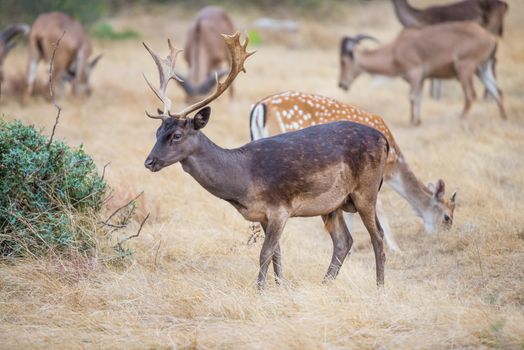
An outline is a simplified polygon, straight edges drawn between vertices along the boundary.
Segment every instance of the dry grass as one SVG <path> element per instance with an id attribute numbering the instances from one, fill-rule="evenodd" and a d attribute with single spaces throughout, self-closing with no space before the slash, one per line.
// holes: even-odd
<path id="1" fill-rule="evenodd" d="M 153 109 L 157 103 L 141 77 L 142 72 L 155 77 L 154 64 L 138 42 L 96 44 L 105 55 L 94 75 L 94 95 L 85 101 L 70 98 L 62 101 L 63 110 L 57 136 L 73 144 L 83 143 L 101 167 L 110 160 L 110 179 L 130 186 L 130 192 L 144 190 L 156 217 L 147 224 L 139 238 L 129 242 L 136 252 L 128 266 L 111 267 L 95 259 L 58 260 L 50 259 L 7 262 L 0 264 L 0 348 L 308 348 L 524 348 L 524 182 L 524 109 L 522 88 L 524 73 L 524 2 L 512 0 L 506 34 L 500 45 L 499 81 L 505 92 L 509 121 L 501 122 L 494 103 L 478 100 L 466 122 L 457 119 L 464 100 L 457 82 L 445 83 L 444 101 L 423 100 L 422 127 L 408 127 L 407 85 L 399 80 L 379 80 L 361 76 L 348 95 L 337 89 L 338 65 L 338 39 L 342 33 L 368 32 L 387 42 L 399 29 L 388 1 L 351 5 L 343 22 L 300 23 L 313 39 L 303 38 L 303 44 L 292 50 L 272 43 L 261 47 L 247 64 L 248 73 L 239 77 L 237 84 L 238 98 L 231 102 L 226 96 L 212 105 L 214 113 L 205 133 L 224 147 L 236 147 L 248 141 L 248 112 L 251 104 L 269 94 L 289 89 L 325 94 L 381 114 L 391 127 L 407 159 L 423 181 L 446 180 L 448 191 L 459 190 L 454 229 L 436 236 L 427 236 L 406 202 L 386 187 L 383 191 L 384 204 L 403 253 L 387 255 L 385 291 L 376 290 L 373 254 L 367 233 L 357 226 L 354 251 L 335 282 L 328 286 L 319 284 L 331 257 L 331 241 L 317 218 L 291 220 L 282 239 L 284 273 L 288 282 L 281 289 L 270 283 L 264 295 L 256 295 L 255 288 L 260 242 L 248 246 L 249 226 L 231 206 L 211 196 L 177 165 L 152 175 L 141 165 L 154 141 L 156 123 L 145 118 L 143 108 Z M 148 11 L 131 10 L 112 20 L 114 26 L 131 26 L 142 31 L 145 40 L 156 50 L 165 49 L 165 37 L 169 35 L 180 43 L 189 18 L 175 8 L 155 8 Z M 3 96 L 0 109 L 11 117 L 51 128 L 55 114 L 52 105 L 40 98 L 24 106 Z M 24 68 L 25 54 L 21 47 L 8 57 L 5 70 L 15 75 Z M 233 13 L 240 28 L 246 28 L 255 14 Z M 174 87 L 170 92 L 178 106 L 182 104 L 182 93 Z M 320 38 L 326 38 L 320 47 L 313 44 Z M 133 234 L 136 225 L 124 233 Z"/>

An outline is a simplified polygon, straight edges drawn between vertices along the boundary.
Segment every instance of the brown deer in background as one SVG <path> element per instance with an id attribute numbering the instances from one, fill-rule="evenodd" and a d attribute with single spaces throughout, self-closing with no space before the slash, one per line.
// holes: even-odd
<path id="1" fill-rule="evenodd" d="M 188 76 L 184 77 L 177 73 L 182 79 L 175 79 L 184 90 L 188 101 L 195 101 L 200 97 L 209 93 L 214 86 L 215 82 L 215 74 L 222 76 L 228 73 L 230 63 L 230 59 L 227 48 L 222 39 L 221 34 L 232 35 L 235 31 L 234 26 L 230 17 L 225 10 L 219 7 L 211 6 L 207 6 L 200 10 L 197 15 L 188 31 L 184 51 L 184 58 L 188 65 L 189 69 Z M 233 95 L 233 89 L 231 86 L 230 91 L 232 97 Z M 222 67 L 224 63 L 228 66 L 227 68 Z"/>
<path id="2" fill-rule="evenodd" d="M 504 17 L 508 9 L 507 3 L 500 0 L 465 0 L 449 4 L 437 6 L 433 6 L 423 9 L 416 9 L 411 6 L 407 0 L 392 0 L 397 17 L 404 27 L 422 27 L 445 22 L 458 21 L 474 21 L 498 36 L 502 36 Z"/>
<path id="3" fill-rule="evenodd" d="M 101 57 L 101 54 L 89 62 L 88 60 L 92 52 L 91 44 L 86 32 L 80 23 L 68 15 L 58 12 L 53 12 L 40 15 L 35 21 L 29 34 L 28 51 L 29 49 L 26 74 L 27 82 L 25 97 L 31 96 L 36 78 L 36 70 L 38 62 L 42 60 L 50 62 L 56 43 L 60 38 L 60 43 L 56 50 L 53 65 L 53 73 L 51 78 L 53 82 L 60 82 L 60 87 L 63 91 L 63 83 L 67 80 L 72 80 L 72 90 L 74 95 L 85 94 L 90 94 L 89 78 L 95 66 Z"/>
<path id="4" fill-rule="evenodd" d="M 392 0 L 397 17 L 404 27 L 422 27 L 445 22 L 458 21 L 474 21 L 496 35 L 502 36 L 504 27 L 504 17 L 508 10 L 508 6 L 506 2 L 499 0 L 466 0 L 439 6 L 433 6 L 423 9 L 415 9 L 409 4 L 407 0 Z M 435 98 L 440 98 L 440 84 L 435 80 L 431 80 L 430 95 Z M 494 75 L 495 71 L 496 58 L 494 53 L 492 61 Z M 489 93 L 486 89 L 485 96 Z"/>
<path id="5" fill-rule="evenodd" d="M 16 24 L 10 26 L 0 33 L 0 86 L 2 83 L 4 78 L 3 69 L 3 64 L 9 52 L 16 44 L 16 38 L 20 36 L 24 36 L 28 34 L 30 27 L 25 24 Z"/>
<path id="6" fill-rule="evenodd" d="M 455 78 L 460 81 L 465 95 L 465 104 L 461 116 L 465 117 L 476 97 L 472 79 L 475 74 L 479 77 L 489 94 L 494 98 L 497 103 L 501 117 L 505 119 L 506 115 L 502 101 L 502 92 L 498 87 L 493 72 L 493 59 L 497 44 L 497 37 L 474 22 L 465 21 L 444 23 L 420 28 L 407 28 L 401 31 L 393 42 L 373 50 L 357 50 L 358 44 L 365 39 L 375 39 L 366 35 L 358 35 L 354 37 L 346 37 L 342 39 L 340 52 L 341 68 L 339 86 L 346 91 L 360 73 L 364 72 L 389 76 L 400 76 L 410 84 L 411 122 L 414 126 L 420 124 L 420 107 L 424 80 L 428 78 L 449 79 Z"/>
<path id="7" fill-rule="evenodd" d="M 174 69 L 177 52 L 170 44 L 170 54 L 166 59 L 162 59 L 146 46 L 158 67 L 161 86 L 157 89 L 147 82 L 165 106 L 157 115 L 146 114 L 162 121 L 156 133 L 156 143 L 145 162 L 147 168 L 155 172 L 173 164 L 180 162 L 184 171 L 188 172 L 197 182 L 212 194 L 231 203 L 246 220 L 260 222 L 265 232 L 265 237 L 260 256 L 259 289 L 264 288 L 268 267 L 272 260 L 277 283 L 282 277 L 279 240 L 287 220 L 292 217 L 322 216 L 333 241 L 334 252 L 325 279 L 334 279 L 351 248 L 353 240 L 342 217 L 342 211 L 359 212 L 370 235 L 375 254 L 377 279 L 379 285 L 384 284 L 384 267 L 383 232 L 375 212 L 376 198 L 381 185 L 388 152 L 388 142 L 381 133 L 369 127 L 347 121 L 325 124 L 252 142 L 235 149 L 224 149 L 215 144 L 200 131 L 209 121 L 211 110 L 207 105 L 222 94 L 244 68 L 244 62 L 250 54 L 246 52 L 247 40 L 241 45 L 238 34 L 224 37 L 232 59 L 231 70 L 223 83 L 217 82 L 215 93 L 178 113 L 171 114 L 171 102 L 165 93 L 168 82 L 176 77 Z M 198 111 L 192 119 L 187 116 L 194 111 Z"/>
<path id="8" fill-rule="evenodd" d="M 452 226 L 456 192 L 452 194 L 449 200 L 445 199 L 445 185 L 443 180 L 438 180 L 436 186 L 432 185 L 425 186 L 412 171 L 406 161 L 388 126 L 380 116 L 372 114 L 357 107 L 337 101 L 327 97 L 311 94 L 289 91 L 266 97 L 255 104 L 250 112 L 250 129 L 252 141 L 275 135 L 335 121 L 346 120 L 369 126 L 381 132 L 387 139 L 390 147 L 384 174 L 384 181 L 410 203 L 416 214 L 422 218 L 426 232 L 435 233 L 440 229 L 447 229 Z M 396 244 L 379 201 L 377 205 L 377 211 L 387 244 L 393 250 L 399 250 Z"/>

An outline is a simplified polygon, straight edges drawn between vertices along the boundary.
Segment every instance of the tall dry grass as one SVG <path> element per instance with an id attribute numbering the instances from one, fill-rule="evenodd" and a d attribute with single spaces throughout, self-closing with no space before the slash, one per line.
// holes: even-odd
<path id="1" fill-rule="evenodd" d="M 26 260 L 0 263 L 0 348 L 418 348 L 522 348 L 524 344 L 524 162 L 524 109 L 522 89 L 524 76 L 523 2 L 512 0 L 505 35 L 500 44 L 499 81 L 505 93 L 509 121 L 500 121 L 495 103 L 478 99 L 466 121 L 457 119 L 464 101 L 458 82 L 444 83 L 444 99 L 438 103 L 424 96 L 421 128 L 408 127 L 408 87 L 403 81 L 360 77 L 348 94 L 337 89 L 339 36 L 360 32 L 372 33 L 386 43 L 400 30 L 388 1 L 350 4 L 341 20 L 298 20 L 305 34 L 301 44 L 294 49 L 268 42 L 246 64 L 248 73 L 237 78 L 237 99 L 231 102 L 226 95 L 212 105 L 213 113 L 205 133 L 223 147 L 238 147 L 249 140 L 248 115 L 250 104 L 271 93 L 291 89 L 328 95 L 382 115 L 391 127 L 409 163 L 423 181 L 446 180 L 448 192 L 459 190 L 453 230 L 434 236 L 427 235 L 406 202 L 388 188 L 383 188 L 383 201 L 402 253 L 387 253 L 385 290 L 377 292 L 372 249 L 365 229 L 356 226 L 354 250 L 336 281 L 327 286 L 319 284 L 331 257 L 331 243 L 318 218 L 290 220 L 281 241 L 286 284 L 279 289 L 270 282 L 266 292 L 257 296 L 255 288 L 260 242 L 248 246 L 249 226 L 230 205 L 212 197 L 177 165 L 152 175 L 141 165 L 154 142 L 156 123 L 144 117 L 143 108 L 152 109 L 158 104 L 140 74 L 156 77 L 155 67 L 139 42 L 95 43 L 96 51 L 105 55 L 94 75 L 94 95 L 87 100 L 62 99 L 63 112 L 56 136 L 76 145 L 82 143 L 100 166 L 111 160 L 110 179 L 130 186 L 131 192 L 144 190 L 155 216 L 144 228 L 139 238 L 128 242 L 136 252 L 128 264 L 115 267 L 94 258 Z M 142 31 L 145 40 L 157 51 L 164 50 L 167 35 L 181 44 L 190 18 L 185 10 L 169 6 L 149 9 L 132 8 L 110 21 L 115 28 L 131 26 Z M 0 101 L 0 112 L 51 129 L 55 108 L 39 97 L 25 107 L 5 96 Z M 21 47 L 7 58 L 6 71 L 16 75 L 24 69 L 25 53 Z M 247 28 L 257 13 L 232 11 L 239 28 Z M 169 91 L 177 107 L 183 105 L 181 92 L 174 87 Z M 123 234 L 135 233 L 136 225 Z M 420 6 L 430 1 L 412 1 Z"/>

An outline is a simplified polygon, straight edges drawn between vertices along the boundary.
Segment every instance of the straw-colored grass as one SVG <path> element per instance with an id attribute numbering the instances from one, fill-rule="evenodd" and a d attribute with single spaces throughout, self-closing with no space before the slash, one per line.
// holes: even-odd
<path id="1" fill-rule="evenodd" d="M 494 102 L 478 99 L 466 121 L 457 119 L 464 100 L 458 82 L 445 82 L 443 101 L 433 101 L 424 95 L 421 127 L 409 127 L 407 84 L 398 79 L 384 80 L 361 76 L 347 94 L 337 89 L 339 36 L 365 31 L 387 42 L 400 30 L 388 1 L 355 2 L 335 21 L 298 20 L 304 34 L 294 49 L 274 42 L 257 47 L 258 52 L 246 63 L 247 73 L 237 78 L 237 98 L 231 102 L 227 94 L 212 105 L 213 113 L 205 133 L 223 147 L 236 147 L 248 142 L 248 113 L 251 104 L 269 94 L 291 89 L 328 95 L 382 115 L 392 129 L 409 163 L 423 182 L 445 179 L 448 192 L 459 190 L 453 230 L 434 236 L 427 236 L 408 204 L 386 186 L 382 191 L 384 206 L 403 253 L 387 253 L 386 285 L 382 293 L 376 289 L 374 259 L 367 232 L 356 226 L 354 251 L 344 265 L 337 280 L 326 287 L 320 283 L 331 256 L 331 241 L 318 218 L 290 220 L 281 239 L 286 284 L 278 289 L 270 279 L 267 290 L 260 296 L 255 291 L 260 243 L 245 245 L 250 233 L 247 223 L 230 205 L 211 196 L 177 165 L 154 174 L 143 168 L 143 162 L 153 144 L 157 123 L 146 118 L 142 110 L 157 107 L 157 102 L 141 77 L 142 72 L 156 79 L 155 66 L 139 42 L 95 43 L 95 51 L 105 54 L 93 76 L 94 94 L 87 100 L 62 98 L 63 113 L 56 135 L 75 145 L 82 143 L 101 167 L 110 160 L 109 179 L 129 185 L 132 192 L 144 190 L 155 217 L 145 225 L 140 237 L 128 242 L 135 252 L 128 265 L 115 267 L 93 258 L 22 260 L 0 263 L 0 348 L 283 348 L 524 348 L 524 122 L 523 85 L 524 75 L 524 2 L 511 0 L 505 36 L 500 44 L 498 74 L 510 120 L 501 121 Z M 130 26 L 142 32 L 143 37 L 156 51 L 165 52 L 167 35 L 181 45 L 191 16 L 174 6 L 149 9 L 131 9 L 108 21 L 117 29 Z M 6 92 L 1 101 L 0 112 L 51 129 L 55 113 L 53 106 L 39 97 L 22 107 Z M 20 47 L 6 59 L 7 76 L 19 74 L 25 65 L 25 51 Z M 257 14 L 236 9 L 232 14 L 239 28 L 245 29 Z M 175 86 L 170 91 L 176 106 L 182 107 L 183 95 Z M 135 233 L 136 223 L 123 233 Z M 429 1 L 412 1 L 420 6 Z M 477 83 L 478 96 L 483 91 Z"/>

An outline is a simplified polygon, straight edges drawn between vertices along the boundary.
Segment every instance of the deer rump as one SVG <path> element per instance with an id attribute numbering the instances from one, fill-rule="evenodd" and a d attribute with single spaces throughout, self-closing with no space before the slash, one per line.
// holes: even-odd
<path id="1" fill-rule="evenodd" d="M 187 77 L 182 77 L 181 81 L 176 80 L 188 96 L 201 96 L 209 93 L 215 85 L 215 72 L 219 78 L 228 73 L 228 69 L 220 66 L 225 61 L 230 67 L 231 59 L 228 54 L 228 51 L 221 34 L 233 35 L 234 31 L 234 27 L 232 21 L 227 13 L 223 9 L 211 6 L 203 9 L 199 12 L 193 24 L 187 33 L 186 42 L 184 49 L 184 58 L 188 65 L 189 71 Z"/>

